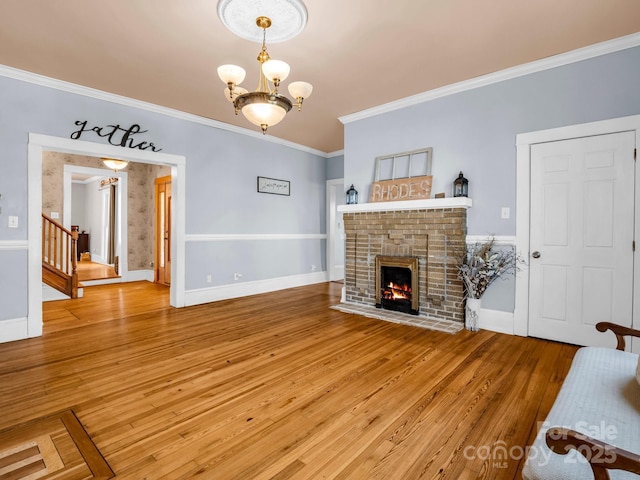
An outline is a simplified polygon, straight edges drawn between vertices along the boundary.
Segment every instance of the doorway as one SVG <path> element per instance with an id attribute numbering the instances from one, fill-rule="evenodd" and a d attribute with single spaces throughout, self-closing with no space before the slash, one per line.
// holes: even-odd
<path id="1" fill-rule="evenodd" d="M 595 325 L 602 320 L 630 327 L 632 318 L 634 213 L 634 160 L 635 136 L 633 131 L 536 144 L 531 147 L 531 184 L 530 243 L 532 252 L 529 259 L 530 294 L 529 335 L 579 345 L 607 345 L 610 339 L 596 330 Z"/>
<path id="2" fill-rule="evenodd" d="M 117 171 L 65 163 L 63 177 L 63 225 L 70 231 L 72 225 L 77 226 L 80 233 L 78 245 L 78 282 L 91 282 L 91 285 L 119 281 L 121 271 L 128 267 L 128 238 L 127 234 L 128 212 L 128 192 L 129 177 L 127 171 Z"/>
<path id="3" fill-rule="evenodd" d="M 547 336 L 552 339 L 581 344 L 602 344 L 615 347 L 614 335 L 599 334 L 594 338 L 583 337 L 583 332 L 596 329 L 591 324 L 602 320 L 639 327 L 640 287 L 636 277 L 640 272 L 638 256 L 633 253 L 633 243 L 640 230 L 640 199 L 634 193 L 639 178 L 633 159 L 636 149 L 636 140 L 640 131 L 640 115 L 517 135 L 517 188 L 516 247 L 528 260 L 529 266 L 516 277 L 516 294 L 514 316 L 514 334 L 526 336 Z M 606 177 L 606 170 L 612 171 L 612 147 L 607 141 L 621 142 L 632 167 L 622 167 L 622 180 L 595 178 L 579 173 L 580 165 L 590 164 L 591 175 Z M 582 179 L 572 186 L 563 186 L 559 178 L 562 165 L 574 163 L 569 152 L 555 151 L 556 147 L 563 149 L 577 149 L 584 161 L 575 163 L 578 169 L 564 176 L 576 175 Z M 557 336 L 539 332 L 537 322 L 540 311 L 550 322 L 565 333 Z M 576 264 L 565 267 L 557 257 L 565 230 L 577 240 L 568 241 L 568 248 L 560 257 Z M 606 249 L 613 256 L 604 264 L 593 263 L 589 256 L 595 254 L 599 262 L 605 254 L 596 251 L 609 243 L 617 246 Z M 640 351 L 640 343 L 634 338 L 631 343 L 631 351 Z M 564 203 L 578 205 L 577 210 L 561 208 Z M 616 210 L 620 202 L 628 204 L 620 212 Z M 623 239 L 615 239 L 620 230 Z M 553 318 L 567 316 L 567 321 Z M 618 253 L 626 258 L 618 261 Z M 626 304 L 611 306 L 611 302 Z M 542 330 L 549 332 L 549 324 Z M 563 321 L 567 326 L 559 328 Z M 621 136 L 611 135 L 628 132 Z"/>
<path id="4" fill-rule="evenodd" d="M 171 207 L 172 200 L 171 185 L 171 176 L 166 176 L 155 179 L 155 215 L 156 219 L 155 230 L 155 243 L 154 278 L 155 282 L 169 286 L 171 283 Z"/>
<path id="5" fill-rule="evenodd" d="M 176 307 L 185 307 L 185 174 L 186 160 L 184 156 L 145 151 L 109 145 L 30 133 L 28 148 L 28 252 L 28 272 L 29 292 L 27 317 L 19 327 L 26 333 L 24 338 L 42 336 L 42 265 L 41 236 L 42 174 L 42 155 L 44 151 L 62 152 L 97 157 L 107 157 L 143 163 L 170 166 L 173 190 L 173 220 L 171 225 L 172 237 L 172 256 L 175 265 L 171 272 L 170 305 Z M 123 276 L 122 281 L 131 281 L 131 276 Z"/>
<path id="6" fill-rule="evenodd" d="M 330 281 L 342 282 L 344 280 L 345 258 L 345 237 L 342 213 L 337 211 L 337 206 L 346 203 L 343 179 L 327 180 L 326 193 L 327 203 L 326 207 L 327 211 L 327 224 L 326 228 L 327 232 L 327 270 Z"/>

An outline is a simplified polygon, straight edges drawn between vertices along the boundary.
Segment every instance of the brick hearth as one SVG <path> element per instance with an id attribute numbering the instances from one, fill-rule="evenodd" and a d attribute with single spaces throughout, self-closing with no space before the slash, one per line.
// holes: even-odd
<path id="1" fill-rule="evenodd" d="M 467 208 L 472 205 L 469 199 L 443 199 L 414 202 L 392 202 L 381 204 L 350 205 L 342 207 L 346 238 L 345 279 L 345 301 L 349 303 L 372 306 L 376 304 L 375 279 L 375 256 L 391 256 L 414 257 L 418 259 L 418 273 L 419 315 L 429 318 L 460 322 L 464 321 L 463 284 L 457 277 L 457 266 L 463 257 L 465 250 Z"/>

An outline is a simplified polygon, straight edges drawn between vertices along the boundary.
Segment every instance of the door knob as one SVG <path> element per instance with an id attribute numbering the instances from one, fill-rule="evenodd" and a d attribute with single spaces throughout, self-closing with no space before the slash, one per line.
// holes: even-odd
<path id="1" fill-rule="evenodd" d="M 532 257 L 535 259 L 536 259 L 540 258 L 541 254 L 539 251 L 535 251 L 532 253 Z"/>

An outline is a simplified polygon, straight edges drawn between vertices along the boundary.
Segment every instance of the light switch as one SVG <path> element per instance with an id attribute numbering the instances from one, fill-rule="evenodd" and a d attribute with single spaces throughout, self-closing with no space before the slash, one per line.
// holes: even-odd
<path id="1" fill-rule="evenodd" d="M 8 219 L 8 228 L 18 228 L 18 216 L 9 216 Z"/>
<path id="2" fill-rule="evenodd" d="M 509 219 L 510 217 L 510 208 L 508 207 L 502 207 L 501 214 L 501 218 L 504 219 Z"/>
<path id="3" fill-rule="evenodd" d="M 51 212 L 51 218 L 54 219 L 59 219 L 59 212 Z"/>

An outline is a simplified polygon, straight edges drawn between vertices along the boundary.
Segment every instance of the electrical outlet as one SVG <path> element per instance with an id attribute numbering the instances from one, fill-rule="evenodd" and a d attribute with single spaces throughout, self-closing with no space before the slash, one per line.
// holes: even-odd
<path id="1" fill-rule="evenodd" d="M 211 283 L 212 281 L 212 275 L 210 274 L 208 275 L 207 275 L 206 279 L 207 283 Z"/>
<path id="2" fill-rule="evenodd" d="M 311 265 L 311 271 L 316 271 L 316 267 L 317 269 L 316 265 Z"/>
<path id="3" fill-rule="evenodd" d="M 18 216 L 9 216 L 8 219 L 8 228 L 18 228 L 18 223 L 19 221 Z"/>
<path id="4" fill-rule="evenodd" d="M 241 277 L 242 279 L 242 274 L 240 273 L 234 273 L 234 280 L 236 280 L 236 281 L 240 279 Z"/>

